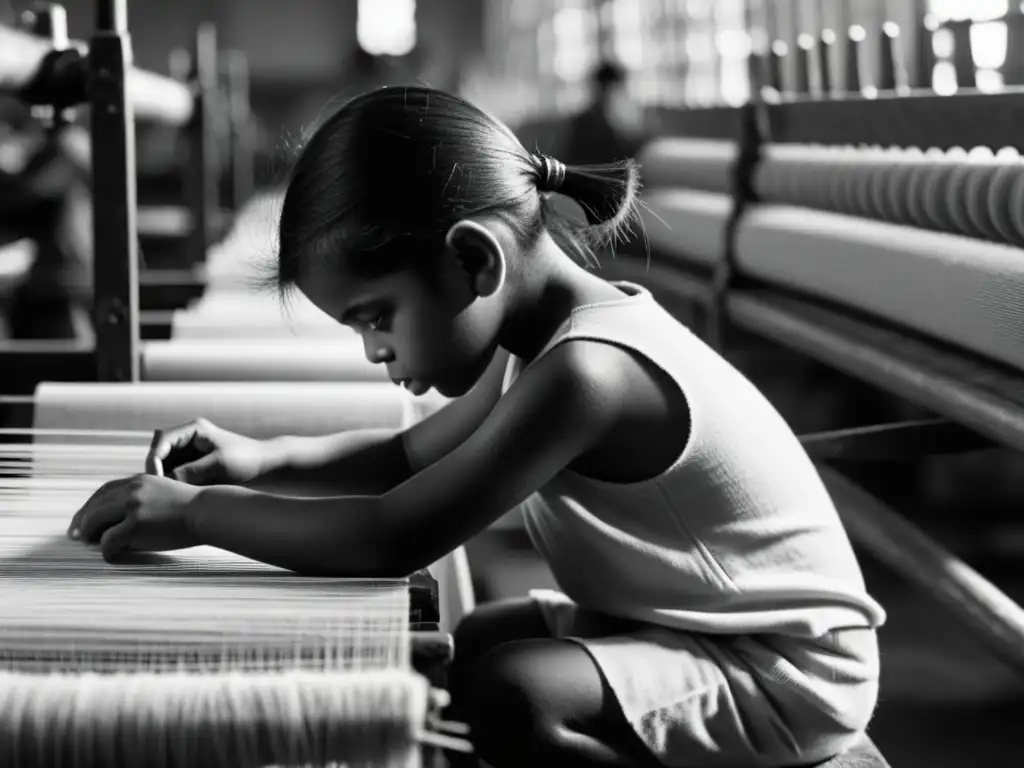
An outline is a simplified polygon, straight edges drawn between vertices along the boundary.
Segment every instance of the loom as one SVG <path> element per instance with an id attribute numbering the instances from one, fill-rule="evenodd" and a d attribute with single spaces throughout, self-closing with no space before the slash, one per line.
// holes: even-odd
<path id="1" fill-rule="evenodd" d="M 139 204 L 136 213 L 136 233 L 147 260 L 138 277 L 139 292 L 145 305 L 155 309 L 179 305 L 202 290 L 202 264 L 210 244 L 218 241 L 230 224 L 230 214 L 251 197 L 253 185 L 255 131 L 249 107 L 247 58 L 237 50 L 220 50 L 214 24 L 199 24 L 191 50 L 177 49 L 170 54 L 171 77 L 132 67 L 125 84 L 135 118 L 142 124 L 169 126 L 178 132 L 189 159 L 182 169 L 182 179 L 165 180 L 180 184 L 183 204 Z M 0 28 L 0 40 L 5 56 L 0 61 L 0 90 L 12 93 L 32 105 L 33 112 L 54 135 L 73 118 L 79 107 L 113 96 L 99 93 L 91 85 L 90 62 L 97 63 L 110 43 L 101 33 L 90 43 L 68 40 L 65 8 L 51 3 L 36 3 L 22 15 L 22 29 Z M 117 144 L 116 134 L 94 148 L 102 159 L 104 145 Z M 93 153 L 84 146 L 80 162 L 88 164 Z M 25 352 L 56 352 L 62 348 L 37 350 L 30 347 Z M 74 346 L 65 345 L 64 353 L 74 355 Z M 168 259 L 177 264 L 168 269 Z"/>
<path id="2" fill-rule="evenodd" d="M 792 29 L 779 23 L 774 4 L 764 3 L 747 18 L 755 45 L 749 61 L 752 99 L 742 107 L 709 106 L 659 111 L 665 135 L 651 142 L 638 157 L 645 177 L 643 220 L 646 246 L 602 263 L 608 278 L 639 282 L 729 359 L 754 366 L 787 354 L 846 375 L 850 382 L 899 399 L 907 416 L 877 423 L 807 432 L 800 438 L 819 468 L 853 541 L 938 603 L 1016 677 L 1024 671 L 1024 609 L 1002 589 L 852 479 L 850 469 L 940 455 L 960 455 L 993 447 L 1024 450 L 1024 361 L 1019 293 L 1024 280 L 1020 249 L 1024 244 L 1024 146 L 1020 139 L 1024 15 L 1014 6 L 1003 20 L 1009 31 L 1004 89 L 990 93 L 976 90 L 970 20 L 943 22 L 955 40 L 953 59 L 960 89 L 952 97 L 931 90 L 933 24 L 915 2 L 917 28 L 900 28 L 881 12 L 877 28 L 809 29 L 797 11 Z M 830 764 L 885 766 L 885 760 L 868 739 Z M 874 42 L 875 61 L 865 58 L 867 40 Z"/>
<path id="3" fill-rule="evenodd" d="M 439 667 L 450 654 L 450 635 L 441 631 L 436 581 L 426 574 L 384 581 L 303 578 L 207 547 L 137 558 L 115 567 L 65 536 L 69 517 L 103 480 L 139 472 L 155 423 L 179 423 L 200 409 L 218 424 L 260 438 L 282 433 L 313 434 L 371 426 L 403 427 L 414 417 L 409 398 L 394 397 L 396 387 L 382 385 L 264 384 L 43 384 L 35 393 L 33 430 L 10 430 L 0 450 L 0 492 L 4 500 L 0 636 L 0 706 L 8 706 L 0 734 L 0 760 L 13 765 L 108 765 L 131 764 L 218 765 L 327 764 L 418 765 L 431 697 L 428 681 L 444 682 Z M 314 489 L 280 488 L 308 496 Z"/>
<path id="4" fill-rule="evenodd" d="M 234 373 L 223 374 L 223 356 L 185 354 L 168 344 L 150 360 L 139 338 L 132 123 L 136 84 L 147 76 L 125 70 L 130 59 L 124 2 L 100 3 L 98 31 L 90 46 L 89 62 L 110 64 L 111 87 L 92 90 L 94 157 L 106 157 L 108 173 L 95 179 L 96 307 L 98 333 L 95 348 L 53 350 L 50 360 L 70 377 L 107 383 L 39 383 L 31 397 L 7 397 L 3 405 L 28 412 L 27 427 L 6 428 L 2 447 L 4 527 L 13 542 L 3 553 L 4 628 L 0 645 L 4 725 L 0 732 L 0 761 L 14 765 L 420 765 L 428 745 L 465 751 L 464 728 L 438 720 L 445 664 L 451 655 L 451 628 L 468 605 L 464 554 L 460 550 L 425 572 L 378 581 L 306 579 L 204 548 L 134 560 L 113 569 L 94 553 L 68 541 L 64 533 L 70 515 L 102 481 L 139 472 L 153 429 L 204 415 L 224 427 L 257 437 L 371 427 L 405 428 L 437 407 L 367 374 L 369 366 L 347 353 L 355 334 L 337 336 L 330 354 L 342 352 L 333 385 L 308 381 L 274 382 L 283 367 L 267 356 L 236 355 Z M 5 371 L 26 375 L 24 363 L 46 361 L 47 351 L 38 347 L 6 355 Z M 139 371 L 152 367 L 175 383 L 140 383 Z M 121 129 L 102 133 L 112 115 Z M 314 488 L 286 488 L 291 494 L 317 493 Z M 184 116 L 176 111 L 156 117 L 174 121 Z"/>
<path id="5" fill-rule="evenodd" d="M 652 252 L 603 260 L 606 276 L 645 283 L 662 303 L 688 318 L 726 355 L 744 354 L 738 332 L 762 339 L 927 409 L 935 416 L 803 434 L 802 441 L 817 462 L 853 539 L 942 604 L 1015 673 L 1024 669 L 1024 612 L 999 588 L 841 473 L 843 465 L 967 451 L 994 445 L 1024 448 L 1018 315 L 1013 311 L 1021 237 L 1020 89 L 985 94 L 974 90 L 969 23 L 951 22 L 961 93 L 942 97 L 928 89 L 931 29 L 899 28 L 889 20 L 873 29 L 785 31 L 775 19 L 750 16 L 749 29 L 759 39 L 749 63 L 755 86 L 750 105 L 661 110 L 666 136 L 647 147 L 641 159 L 645 178 L 645 229 Z M 209 405 L 242 409 L 221 412 L 224 422 L 255 430 L 254 411 L 273 416 L 260 398 L 281 385 L 236 383 L 245 376 L 360 380 L 359 392 L 379 392 L 372 370 L 342 353 L 328 372 L 310 375 L 322 350 L 341 349 L 346 332 L 305 306 L 286 322 L 260 298 L 245 295 L 237 268 L 239 255 L 263 254 L 257 229 L 272 219 L 272 195 L 248 207 L 222 245 L 210 250 L 205 271 L 206 294 L 184 312 L 141 315 L 144 339 L 163 334 L 163 344 L 117 343 L 82 352 L 78 378 L 149 380 L 112 396 L 126 405 L 113 408 L 87 386 L 41 386 L 32 401 L 37 428 L 32 446 L 4 459 L 10 473 L 24 475 L 26 462 L 39 472 L 42 493 L 58 495 L 83 477 L 54 479 L 86 454 L 108 473 L 148 427 L 120 413 L 144 411 L 145 392 L 160 392 L 161 416 L 188 412 L 188 388 L 223 394 Z M 348 400 L 342 389 L 305 381 L 288 384 L 288 390 L 320 405 Z M 415 713 L 385 739 L 394 758 L 412 742 L 416 724 L 431 719 Z M 288 375 L 254 356 L 256 344 L 292 348 Z M 886 765 L 868 740 L 830 765 Z M 135 284 L 120 273 L 101 288 L 114 297 L 129 297 Z M 112 443 L 102 457 L 83 447 L 67 453 L 71 442 L 97 438 Z M 862 82 L 868 40 L 877 41 L 874 83 Z M 182 561 L 181 570 L 240 566 L 211 559 Z M 189 366 L 199 366 L 218 386 L 187 384 Z M 301 426 L 303 414 L 284 414 L 274 428 Z M 908 61 L 899 46 L 908 37 L 919 41 Z M 413 676 L 414 700 L 424 702 L 422 681 Z M 221 669 L 239 666 L 235 656 L 214 661 Z M 1013 49 L 1008 64 L 1020 71 L 1021 51 Z M 42 712 L 56 687 L 38 697 Z M 288 344 L 298 332 L 310 346 Z M 407 406 L 388 405 L 381 412 L 396 414 Z M 71 721 L 64 711 L 48 723 Z M 344 407 L 331 418 L 352 418 Z M 83 679 L 77 664 L 69 679 Z M 1022 25 L 1019 13 L 1006 23 Z"/>
<path id="6" fill-rule="evenodd" d="M 223 224 L 222 201 L 230 211 L 244 203 L 252 193 L 252 134 L 248 100 L 248 64 L 241 51 L 220 51 L 215 26 L 206 22 L 198 27 L 190 50 L 176 49 L 170 56 L 170 77 L 133 67 L 126 83 L 135 116 L 142 122 L 173 127 L 181 131 L 190 157 L 182 187 L 185 206 L 140 206 L 136 217 L 140 238 L 184 240 L 187 262 L 202 262 L 209 243 Z M 17 88 L 20 96 L 44 114 L 50 113 L 49 123 L 60 124 L 63 114 L 71 112 L 80 104 L 89 103 L 88 43 L 68 40 L 66 11 L 60 4 L 36 3 L 23 16 L 24 31 L 0 29 L 5 45 L 13 49 L 22 65 L 22 74 L 0 82 L 7 89 Z M 227 172 L 226 201 L 220 193 L 219 175 L 222 168 Z"/>
<path id="7" fill-rule="evenodd" d="M 1024 243 L 1024 163 L 1017 125 L 1024 94 L 1017 86 L 995 93 L 975 92 L 967 22 L 956 22 L 958 71 L 971 73 L 958 95 L 945 98 L 922 86 L 929 61 L 907 62 L 898 56 L 899 31 L 890 21 L 879 30 L 881 60 L 874 81 L 882 87 L 865 99 L 858 61 L 864 30 L 848 35 L 801 33 L 794 67 L 786 66 L 787 45 L 765 46 L 750 64 L 755 77 L 754 98 L 745 107 L 691 109 L 673 116 L 672 134 L 649 143 L 639 159 L 645 171 L 644 224 L 650 250 L 605 263 L 608 275 L 646 284 L 666 305 L 685 304 L 694 328 L 727 357 L 753 360 L 766 343 L 828 367 L 913 406 L 914 418 L 806 434 L 801 438 L 832 495 L 852 539 L 935 600 L 1013 673 L 1024 673 L 1024 609 L 996 585 L 848 477 L 848 468 L 1001 446 L 1024 450 L 1022 323 L 1019 296 L 1024 279 L 1020 248 Z M 846 91 L 840 93 L 831 70 L 835 45 L 846 45 Z M 1020 74 L 1020 34 L 1012 42 L 1007 64 Z M 869 744 L 861 754 L 872 766 L 885 764 Z M 1005 21 L 1020 33 L 1024 19 L 1015 9 Z M 798 74 L 795 82 L 782 75 L 789 68 Z M 767 41 L 780 32 L 767 24 Z M 920 50 L 930 53 L 927 36 Z"/>

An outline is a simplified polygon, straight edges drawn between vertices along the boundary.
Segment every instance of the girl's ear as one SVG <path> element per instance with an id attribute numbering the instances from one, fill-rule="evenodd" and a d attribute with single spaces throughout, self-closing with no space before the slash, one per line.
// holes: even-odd
<path id="1" fill-rule="evenodd" d="M 479 222 L 469 219 L 464 219 L 454 224 L 447 232 L 445 242 L 465 271 L 470 280 L 475 294 L 481 297 L 493 296 L 504 286 L 507 270 L 506 254 L 500 243 L 491 230 Z"/>

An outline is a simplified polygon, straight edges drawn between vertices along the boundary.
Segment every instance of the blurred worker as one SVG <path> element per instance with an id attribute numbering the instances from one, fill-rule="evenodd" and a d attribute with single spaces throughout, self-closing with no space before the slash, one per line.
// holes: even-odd
<path id="1" fill-rule="evenodd" d="M 590 106 L 571 118 L 560 133 L 557 155 L 570 165 L 585 165 L 612 162 L 634 157 L 649 138 L 649 130 L 643 108 L 629 93 L 626 72 L 619 64 L 606 60 L 599 64 L 591 75 L 594 96 Z"/>

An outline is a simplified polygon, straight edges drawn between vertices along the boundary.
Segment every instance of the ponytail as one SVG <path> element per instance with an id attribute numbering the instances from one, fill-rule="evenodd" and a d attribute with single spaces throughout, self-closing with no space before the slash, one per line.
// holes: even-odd
<path id="1" fill-rule="evenodd" d="M 576 260 L 586 266 L 596 264 L 595 250 L 612 247 L 633 233 L 633 225 L 638 222 L 638 198 L 641 185 L 638 164 L 633 160 L 597 165 L 567 166 L 551 157 L 540 155 L 537 159 L 537 189 L 543 193 L 557 193 L 573 200 L 582 208 L 586 218 L 585 223 L 567 214 L 550 194 L 543 195 L 541 211 L 543 224 L 558 244 Z"/>
<path id="2" fill-rule="evenodd" d="M 357 278 L 373 278 L 411 268 L 432 268 L 428 255 L 438 251 L 453 224 L 472 215 L 500 215 L 520 243 L 531 245 L 545 229 L 566 254 L 585 267 L 596 264 L 594 250 L 613 245 L 630 232 L 637 213 L 638 167 L 633 161 L 605 165 L 568 167 L 552 158 L 529 152 L 507 126 L 458 96 L 420 85 L 378 88 L 347 101 L 319 125 L 295 160 L 281 205 L 273 270 L 261 283 L 276 286 L 282 295 L 290 293 L 311 262 L 335 264 Z M 555 191 L 576 202 L 585 213 L 563 211 L 566 202 L 546 193 Z"/>

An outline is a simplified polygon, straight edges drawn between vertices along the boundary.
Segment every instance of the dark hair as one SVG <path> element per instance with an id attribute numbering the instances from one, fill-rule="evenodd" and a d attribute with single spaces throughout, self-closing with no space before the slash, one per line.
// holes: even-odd
<path id="1" fill-rule="evenodd" d="M 624 67 L 618 63 L 610 59 L 604 59 L 596 66 L 591 75 L 591 80 L 602 90 L 606 90 L 612 86 L 624 83 L 627 79 L 627 73 Z"/>
<path id="2" fill-rule="evenodd" d="M 434 256 L 441 254 L 448 229 L 461 218 L 484 214 L 497 215 L 512 228 L 522 244 L 531 246 L 545 229 L 568 254 L 582 264 L 592 263 L 595 248 L 615 243 L 635 220 L 640 175 L 633 160 L 607 165 L 566 168 L 527 151 L 506 125 L 455 95 L 425 87 L 379 87 L 345 103 L 310 136 L 292 169 L 280 213 L 278 251 L 272 282 L 284 295 L 294 285 L 308 259 L 344 259 L 345 268 L 359 277 L 370 278 L 409 268 L 429 270 Z M 565 172 L 557 191 L 579 202 L 588 220 L 574 220 L 559 212 L 544 192 L 552 164 Z"/>

